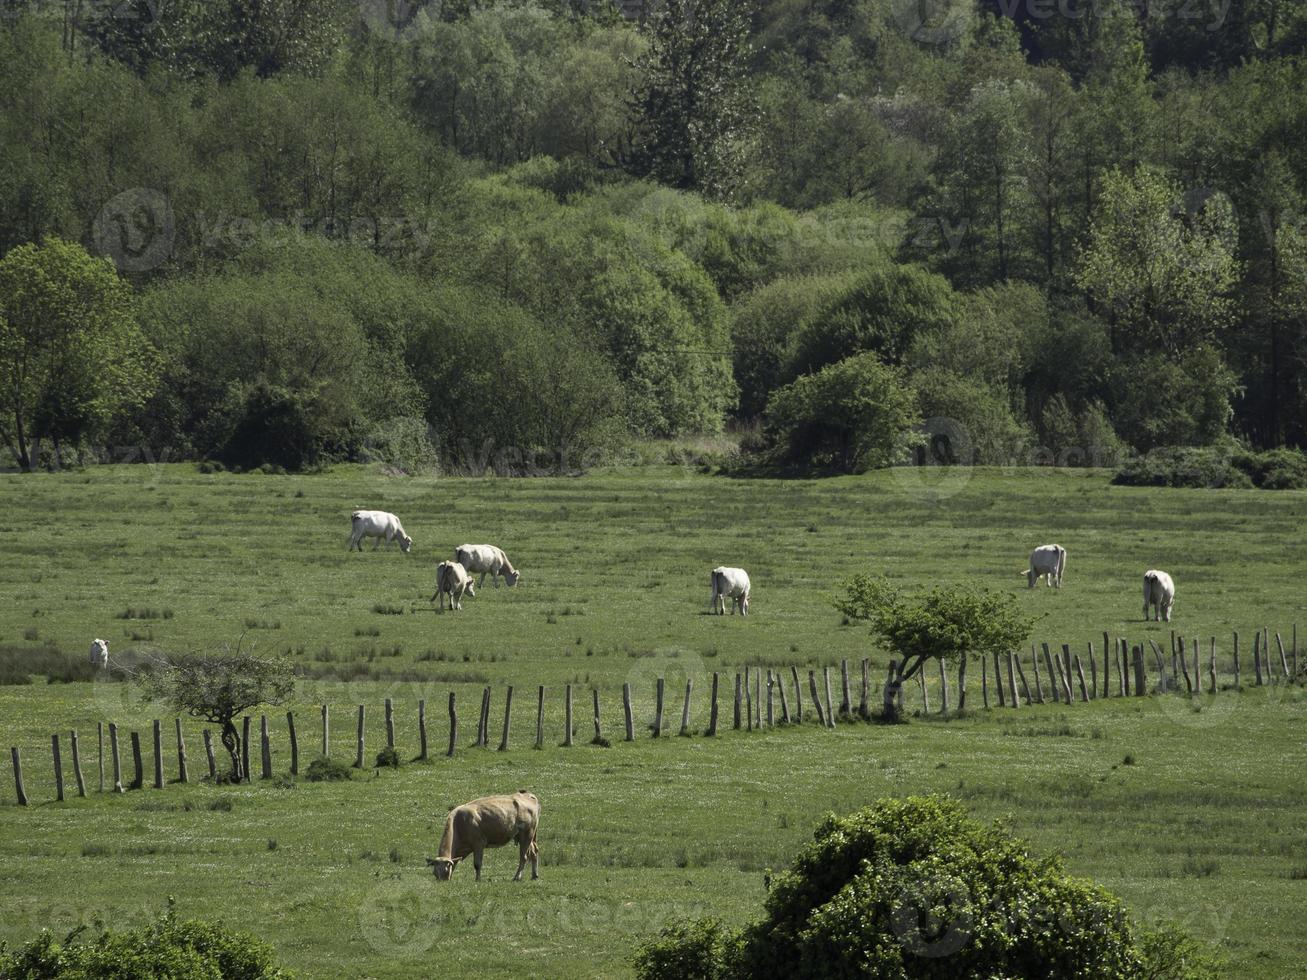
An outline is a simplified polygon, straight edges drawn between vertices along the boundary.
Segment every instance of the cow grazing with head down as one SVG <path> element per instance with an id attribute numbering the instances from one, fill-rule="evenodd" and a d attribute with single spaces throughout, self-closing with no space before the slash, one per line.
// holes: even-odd
<path id="1" fill-rule="evenodd" d="M 444 598 L 447 594 L 450 598 L 450 607 L 452 611 L 462 610 L 461 600 L 464 594 L 475 597 L 475 593 L 472 580 L 460 563 L 447 561 L 439 563 L 436 570 L 436 592 L 429 601 L 435 601 L 439 598 L 441 612 L 444 612 Z"/>
<path id="2" fill-rule="evenodd" d="M 465 544 L 455 550 L 455 559 L 471 574 L 481 574 L 477 587 L 483 587 L 487 573 L 491 576 L 495 587 L 499 587 L 498 577 L 502 575 L 507 585 L 512 588 L 520 579 L 520 572 L 515 569 L 502 549 L 492 545 L 481 545 Z"/>
<path id="3" fill-rule="evenodd" d="M 1048 585 L 1060 588 L 1066 564 L 1066 551 L 1061 545 L 1051 544 L 1038 547 L 1031 554 L 1029 567 L 1026 572 L 1029 588 L 1034 588 L 1041 577 L 1045 578 Z"/>
<path id="4" fill-rule="evenodd" d="M 366 537 L 375 538 L 376 542 L 372 550 L 376 550 L 384 540 L 388 550 L 393 541 L 399 540 L 402 552 L 409 553 L 413 541 L 405 532 L 398 518 L 393 514 L 387 512 L 359 510 L 351 514 L 352 530 L 348 549 L 362 551 L 361 541 Z"/>
<path id="5" fill-rule="evenodd" d="M 1171 621 L 1175 594 L 1175 588 L 1171 576 L 1164 571 L 1150 570 L 1145 573 L 1143 585 L 1144 605 L 1143 609 L 1145 620 L 1150 621 L 1152 609 L 1156 610 L 1157 621 Z"/>
<path id="6" fill-rule="evenodd" d="M 101 669 L 107 669 L 109 662 L 109 650 L 107 642 L 102 639 L 95 638 L 90 646 L 89 653 L 89 663 Z"/>
<path id="7" fill-rule="evenodd" d="M 737 608 L 742 616 L 747 616 L 751 586 L 749 576 L 742 568 L 717 567 L 711 573 L 711 582 L 712 592 L 711 607 L 713 612 L 725 615 L 727 599 L 731 600 L 731 612 L 733 616 Z"/>
<path id="8" fill-rule="evenodd" d="M 447 816 L 437 859 L 427 858 L 427 865 L 432 867 L 437 880 L 449 880 L 457 864 L 469 854 L 473 854 L 476 880 L 480 881 L 484 849 L 495 848 L 516 841 L 519 847 L 519 866 L 513 880 L 520 881 L 527 861 L 531 863 L 532 879 L 538 879 L 538 847 L 536 842 L 540 805 L 537 796 L 521 789 L 517 794 L 482 798 L 456 807 Z"/>

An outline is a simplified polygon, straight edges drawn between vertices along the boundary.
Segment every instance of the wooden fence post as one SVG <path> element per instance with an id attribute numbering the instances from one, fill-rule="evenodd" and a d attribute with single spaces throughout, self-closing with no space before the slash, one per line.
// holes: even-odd
<path id="1" fill-rule="evenodd" d="M 242 720 L 241 763 L 242 768 L 240 781 L 245 782 L 251 781 L 251 773 L 249 757 L 250 751 L 249 745 L 251 736 L 251 716 L 245 715 Z"/>
<path id="2" fill-rule="evenodd" d="M 535 749 L 542 749 L 544 742 L 544 722 L 545 686 L 541 684 L 538 688 L 538 695 L 536 728 Z M 629 705 L 629 684 L 625 684 L 624 689 L 624 699 Z M 629 709 L 628 711 L 628 723 L 629 721 Z"/>
<path id="3" fill-rule="evenodd" d="M 840 714 L 844 716 L 850 715 L 852 710 L 849 671 L 847 658 L 841 658 L 841 665 L 842 699 L 840 709 Z"/>
<path id="4" fill-rule="evenodd" d="M 754 696 L 753 700 L 755 716 L 755 728 L 761 729 L 762 725 L 761 668 L 757 668 L 754 672 Z"/>
<path id="5" fill-rule="evenodd" d="M 77 731 L 73 729 L 70 733 L 70 748 L 75 780 L 78 796 L 82 798 L 86 797 L 86 792 L 81 763 Z"/>
<path id="6" fill-rule="evenodd" d="M 573 709 L 572 688 L 571 684 L 566 684 L 565 689 L 565 735 L 563 744 L 564 748 L 573 746 Z"/>
<path id="7" fill-rule="evenodd" d="M 1298 675 L 1298 656 L 1297 635 L 1296 622 L 1292 629 L 1292 644 L 1291 651 L 1293 676 L 1296 682 Z"/>
<path id="8" fill-rule="evenodd" d="M 1262 629 L 1262 651 L 1267 683 L 1271 684 L 1275 683 L 1274 675 L 1271 658 L 1269 635 L 1269 627 L 1265 626 Z"/>
<path id="9" fill-rule="evenodd" d="M 751 668 L 746 664 L 744 672 L 744 695 L 745 723 L 746 731 L 753 731 L 753 705 Z"/>
<path id="10" fill-rule="evenodd" d="M 184 784 L 189 783 L 188 763 L 181 718 L 177 717 L 175 721 L 175 730 L 177 746 L 179 781 Z"/>
<path id="11" fill-rule="evenodd" d="M 598 687 L 592 688 L 593 712 L 594 742 L 599 743 L 602 738 L 601 720 L 600 701 Z"/>
<path id="12" fill-rule="evenodd" d="M 139 733 L 133 730 L 130 734 L 134 768 L 134 776 L 128 788 L 139 791 L 143 786 L 143 767 Z"/>
<path id="13" fill-rule="evenodd" d="M 859 716 L 864 719 L 869 718 L 869 658 L 862 658 L 861 663 L 861 689 L 859 705 Z M 782 685 L 782 696 L 784 694 Z"/>
<path id="14" fill-rule="evenodd" d="M 809 682 L 810 694 L 816 709 L 819 724 L 823 727 L 827 727 L 822 703 L 818 691 L 815 675 L 815 671 L 809 670 Z"/>
<path id="15" fill-rule="evenodd" d="M 623 688 L 623 700 L 625 731 L 625 737 L 627 742 L 634 741 L 634 726 L 630 687 L 630 683 L 624 683 Z"/>
<path id="16" fill-rule="evenodd" d="M 1130 684 L 1130 676 L 1131 668 L 1127 646 L 1127 641 L 1123 638 L 1118 638 L 1117 664 L 1118 680 L 1118 690 L 1119 696 L 1127 697 L 1131 695 Z"/>
<path id="17" fill-rule="evenodd" d="M 710 737 L 716 736 L 717 730 L 719 711 L 718 695 L 719 683 L 719 674 L 715 671 L 712 675 L 710 706 L 710 719 L 707 734 Z"/>
<path id="18" fill-rule="evenodd" d="M 687 678 L 679 735 L 683 737 L 689 737 L 690 733 L 689 728 L 692 688 L 693 683 L 692 678 Z"/>
<path id="19" fill-rule="evenodd" d="M 823 671 L 824 687 L 826 699 L 826 717 L 827 727 L 831 728 L 835 728 L 835 719 L 834 708 L 832 702 L 830 676 L 828 667 L 823 667 Z"/>
<path id="20" fill-rule="evenodd" d="M 656 699 L 655 722 L 653 737 L 658 739 L 661 735 L 664 705 L 665 680 L 662 676 L 656 679 Z"/>
<path id="21" fill-rule="evenodd" d="M 1184 655 L 1183 650 L 1183 637 L 1180 641 L 1181 652 L 1178 659 L 1179 665 L 1183 673 L 1187 693 L 1192 696 L 1195 692 L 1195 687 L 1194 682 L 1190 675 L 1187 659 Z M 1173 649 L 1173 663 L 1175 663 L 1176 653 Z"/>
<path id="22" fill-rule="evenodd" d="M 942 657 L 937 660 L 940 679 L 940 714 L 946 716 L 948 712 L 948 704 L 949 696 L 947 672 L 944 660 Z"/>
<path id="23" fill-rule="evenodd" d="M 1275 636 L 1283 674 L 1286 683 L 1290 678 L 1290 674 L 1289 665 L 1284 645 L 1280 634 L 1277 630 Z"/>
<path id="24" fill-rule="evenodd" d="M 216 764 L 216 760 L 214 752 L 211 731 L 207 728 L 203 730 L 202 739 L 206 754 L 209 773 L 209 778 L 211 782 L 216 782 L 217 777 Z"/>
<path id="25" fill-rule="evenodd" d="M 741 727 L 741 704 L 742 702 L 741 675 L 737 672 L 735 676 L 734 701 L 733 728 L 738 731 Z"/>
<path id="26" fill-rule="evenodd" d="M 982 667 L 982 702 L 984 709 L 988 710 L 990 708 L 988 684 L 988 658 L 982 653 L 980 659 Z"/>
<path id="27" fill-rule="evenodd" d="M 1253 650 L 1255 681 L 1255 686 L 1263 686 L 1264 682 L 1263 677 L 1261 657 L 1261 632 L 1255 629 L 1254 634 L 1254 646 Z"/>
<path id="28" fill-rule="evenodd" d="M 477 745 L 488 748 L 489 744 L 489 722 L 492 694 L 492 687 L 486 686 L 483 691 L 481 709 L 479 720 Z"/>
<path id="29" fill-rule="evenodd" d="M 418 710 L 419 753 L 417 757 L 419 761 L 427 761 L 429 757 L 429 746 L 426 715 L 426 704 L 425 699 L 419 699 Z"/>
<path id="30" fill-rule="evenodd" d="M 1049 677 L 1053 701 L 1055 703 L 1060 703 L 1060 694 L 1058 680 L 1050 650 L 1047 643 L 1042 643 L 1041 646 L 1045 664 Z"/>
<path id="31" fill-rule="evenodd" d="M 1071 683 L 1072 677 L 1072 657 L 1069 644 L 1062 644 L 1062 658 L 1058 665 L 1063 682 L 1065 699 L 1065 704 L 1070 705 L 1073 700 Z"/>
<path id="32" fill-rule="evenodd" d="M 59 735 L 55 732 L 51 737 L 53 763 L 56 794 L 56 801 L 61 802 L 65 800 L 62 760 L 60 746 Z"/>
<path id="33" fill-rule="evenodd" d="M 1027 707 L 1033 703 L 1030 687 L 1023 669 L 1020 653 L 1014 654 L 1016 670 L 1020 680 L 1025 700 Z"/>
<path id="34" fill-rule="evenodd" d="M 1035 682 L 1035 692 L 1038 703 L 1042 705 L 1045 701 L 1042 686 L 1042 682 L 1038 656 L 1034 645 L 1032 644 L 1031 648 L 1033 671 Z"/>
<path id="35" fill-rule="evenodd" d="M 1209 690 L 1211 694 L 1217 693 L 1217 677 L 1216 654 L 1216 636 L 1211 636 L 1210 641 L 1209 680 Z"/>
<path id="36" fill-rule="evenodd" d="M 1082 703 L 1088 703 L 1089 697 L 1083 667 L 1080 659 L 1077 654 L 1074 658 L 1074 663 L 1077 676 L 1080 694 Z"/>
<path id="37" fill-rule="evenodd" d="M 775 679 L 780 701 L 782 723 L 786 725 L 790 724 L 791 718 L 789 707 L 788 699 L 785 688 L 784 677 L 778 668 Z"/>
<path id="38" fill-rule="evenodd" d="M 929 701 L 927 687 L 925 680 L 925 670 L 920 670 L 917 672 L 918 684 L 922 700 L 922 716 L 929 715 Z"/>
<path id="39" fill-rule="evenodd" d="M 1159 675 L 1159 683 L 1162 690 L 1167 689 L 1165 664 L 1161 649 L 1149 638 L 1148 642 L 1155 655 L 1155 659 L 1157 663 Z"/>
<path id="40" fill-rule="evenodd" d="M 1179 652 L 1177 652 L 1177 637 L 1175 631 L 1171 629 L 1170 633 L 1171 651 L 1171 672 L 1169 686 L 1164 675 L 1161 680 L 1161 686 L 1164 691 L 1170 688 L 1178 688 L 1180 673 L 1178 667 L 1187 667 L 1183 655 L 1183 642 L 1181 638 Z"/>
<path id="41" fill-rule="evenodd" d="M 1011 707 L 1015 708 L 1019 707 L 1019 703 L 1016 684 L 1013 653 L 1009 651 L 1006 656 L 1006 661 L 1007 679 L 1009 690 L 1009 699 Z"/>
<path id="42" fill-rule="evenodd" d="M 965 709 L 967 661 L 969 659 L 964 655 L 960 661 L 958 671 L 958 688 L 956 709 L 959 714 Z"/>
<path id="43" fill-rule="evenodd" d="M 154 772 L 153 785 L 156 790 L 164 788 L 163 769 L 161 726 L 160 720 L 156 719 L 152 721 L 153 754 Z"/>
<path id="44" fill-rule="evenodd" d="M 262 779 L 272 779 L 272 767 L 271 750 L 267 717 L 265 713 L 261 718 L 261 726 L 260 730 L 261 746 Z"/>
<path id="45" fill-rule="evenodd" d="M 1141 644 L 1134 648 L 1134 671 L 1135 697 L 1141 697 L 1147 695 L 1146 668 L 1143 653 L 1143 648 Z"/>
<path id="46" fill-rule="evenodd" d="M 1004 681 L 999 653 L 995 652 L 992 655 L 992 659 L 994 674 L 994 685 L 997 691 L 998 701 L 1000 707 L 1006 707 L 1007 701 Z"/>
<path id="47" fill-rule="evenodd" d="M 329 757 L 329 707 L 324 702 L 321 706 L 321 753 L 323 757 Z"/>
<path id="48" fill-rule="evenodd" d="M 1103 631 L 1103 682 L 1101 692 L 1101 697 L 1106 698 L 1110 696 L 1109 686 L 1110 678 L 1110 664 L 1111 660 L 1110 639 L 1108 631 Z"/>
<path id="49" fill-rule="evenodd" d="M 799 672 L 796 665 L 792 665 L 791 670 L 794 687 L 795 707 L 795 722 L 802 725 L 803 717 L 802 689 Z"/>
<path id="50" fill-rule="evenodd" d="M 1240 679 L 1241 670 L 1239 644 L 1239 635 L 1237 631 L 1233 631 L 1233 664 L 1234 688 L 1237 692 L 1240 688 L 1241 677 Z"/>
<path id="51" fill-rule="evenodd" d="M 767 671 L 767 696 L 766 700 L 767 708 L 767 727 L 771 728 L 775 726 L 774 715 L 774 681 L 772 672 L 769 668 Z"/>
<path id="52" fill-rule="evenodd" d="M 512 704 L 513 698 L 513 685 L 508 685 L 506 691 L 503 727 L 501 740 L 497 751 L 504 752 L 509 749 Z M 596 730 L 598 726 L 598 712 L 597 689 L 596 692 Z"/>
<path id="53" fill-rule="evenodd" d="M 365 749 L 365 704 L 359 704 L 357 714 L 356 751 L 356 757 L 355 768 L 363 769 L 364 765 Z"/>
<path id="54" fill-rule="evenodd" d="M 23 806 L 28 806 L 28 800 L 24 786 L 19 748 L 11 747 L 11 757 L 18 805 Z"/>
<path id="55" fill-rule="evenodd" d="M 116 723 L 110 723 L 109 728 L 112 760 L 113 790 L 116 794 L 124 792 L 122 780 L 118 734 L 118 729 Z"/>
<path id="56" fill-rule="evenodd" d="M 105 785 L 104 742 L 104 723 L 101 721 L 97 721 L 97 757 L 98 779 L 98 792 L 103 794 Z"/>
<path id="57" fill-rule="evenodd" d="M 1092 642 L 1089 642 L 1087 656 L 1089 662 L 1091 674 L 1089 692 L 1091 699 L 1097 699 L 1098 695 L 1098 680 L 1096 660 L 1094 648 Z"/>
<path id="58" fill-rule="evenodd" d="M 393 750 L 395 745 L 395 736 L 393 712 L 393 703 L 391 698 L 384 698 L 384 717 L 386 740 L 387 748 Z"/>
<path id="59" fill-rule="evenodd" d="M 453 757 L 456 749 L 457 730 L 456 700 L 454 691 L 450 691 L 448 701 L 449 731 L 449 738 L 447 754 L 448 757 Z"/>

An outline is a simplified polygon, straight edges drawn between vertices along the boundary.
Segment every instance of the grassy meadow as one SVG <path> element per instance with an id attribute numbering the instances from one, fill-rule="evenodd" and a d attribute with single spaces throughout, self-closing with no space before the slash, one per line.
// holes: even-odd
<path id="1" fill-rule="evenodd" d="M 353 466 L 316 476 L 202 475 L 191 465 L 98 468 L 79 473 L 0 477 L 7 561 L 0 567 L 0 651 L 10 661 L 56 648 L 82 659 L 92 636 L 108 638 L 115 660 L 135 649 L 191 650 L 239 643 L 293 657 L 303 672 L 295 702 L 305 763 L 320 739 L 317 704 L 331 704 L 331 754 L 353 759 L 356 705 L 367 704 L 369 761 L 383 742 L 381 701 L 395 699 L 399 748 L 406 761 L 416 752 L 416 701 L 427 700 L 434 759 L 332 785 L 280 779 L 232 788 L 196 784 L 101 797 L 95 790 L 95 722 L 112 720 L 142 732 L 150 774 L 148 722 L 162 714 L 118 682 L 0 685 L 0 746 L 22 748 L 31 807 L 17 808 L 8 771 L 0 781 L 0 939 L 19 941 L 41 928 L 143 922 L 175 895 L 184 913 L 223 919 L 272 941 L 287 965 L 306 976 L 624 975 L 636 942 L 673 918 L 711 913 L 741 924 L 761 908 L 765 869 L 785 867 L 825 811 L 848 811 L 883 795 L 949 791 L 1119 893 L 1140 918 L 1174 920 L 1225 954 L 1232 977 L 1299 977 L 1307 960 L 1307 839 L 1303 834 L 1306 699 L 1297 685 L 1251 689 L 1253 627 L 1282 631 L 1287 645 L 1305 611 L 1302 573 L 1307 494 L 1116 489 L 1101 471 L 899 471 L 818 481 L 734 480 L 670 466 L 607 471 L 581 478 L 408 480 Z M 958 581 L 1014 590 L 1039 621 L 1034 638 L 1083 652 L 1103 634 L 1169 642 L 1169 631 L 1216 641 L 1225 686 L 1232 629 L 1244 636 L 1244 690 L 1196 700 L 1175 696 L 983 711 L 975 669 L 965 718 L 916 718 L 906 726 L 794 727 L 708 738 L 648 738 L 655 678 L 668 679 L 667 725 L 676 731 L 686 679 L 694 681 L 693 730 L 705 728 L 711 672 L 730 679 L 746 664 L 807 669 L 870 657 L 878 684 L 887 658 L 861 627 L 843 625 L 827 598 L 845 577 L 878 570 L 911 587 Z M 490 851 L 480 886 L 467 867 L 441 885 L 424 868 L 451 803 L 523 787 L 541 796 L 541 882 L 510 884 L 516 856 Z M 516 590 L 486 588 L 457 615 L 432 611 L 433 567 L 463 542 L 500 543 L 523 574 Z M 346 553 L 350 509 L 393 509 L 414 539 L 413 552 Z M 91 798 L 54 804 L 49 735 L 78 729 Z M 718 563 L 745 566 L 755 583 L 750 618 L 708 616 L 708 570 Z M 1150 566 L 1170 570 L 1178 586 L 1172 627 L 1142 622 L 1141 572 Z M 1023 572 L 1031 548 L 1053 540 L 1069 549 L 1065 588 L 1026 590 Z M 492 742 L 498 745 L 506 686 L 515 688 L 510 752 L 472 748 L 476 708 L 483 685 L 493 687 Z M 577 746 L 563 750 L 562 687 L 575 685 Z M 638 741 L 620 742 L 622 683 L 634 690 Z M 607 748 L 590 745 L 590 688 L 599 688 Z M 546 748 L 533 751 L 537 685 L 547 686 Z M 460 707 L 457 756 L 445 759 L 449 691 Z M 277 772 L 286 772 L 285 717 L 271 711 Z M 186 725 L 192 774 L 204 769 L 198 722 Z M 168 734 L 165 768 L 176 776 Z"/>

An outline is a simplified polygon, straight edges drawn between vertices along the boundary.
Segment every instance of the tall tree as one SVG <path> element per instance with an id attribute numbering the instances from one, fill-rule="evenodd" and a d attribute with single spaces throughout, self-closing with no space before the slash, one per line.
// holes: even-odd
<path id="1" fill-rule="evenodd" d="M 644 77 L 631 102 L 642 133 L 629 162 L 632 171 L 680 189 L 695 190 L 714 198 L 729 199 L 739 190 L 756 113 L 746 70 L 751 53 L 749 40 L 751 5 L 747 0 L 666 0 L 652 27 L 649 50 L 640 64 Z"/>

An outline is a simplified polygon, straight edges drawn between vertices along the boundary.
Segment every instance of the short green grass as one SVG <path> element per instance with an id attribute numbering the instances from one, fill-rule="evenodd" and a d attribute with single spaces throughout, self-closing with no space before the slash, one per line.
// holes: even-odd
<path id="1" fill-rule="evenodd" d="M 403 767 L 336 783 L 277 780 L 233 788 L 202 785 L 97 795 L 95 722 L 112 720 L 142 733 L 150 779 L 149 721 L 160 713 L 112 683 L 0 686 L 0 745 L 22 748 L 33 807 L 18 809 L 7 771 L 0 780 L 0 939 L 18 940 L 45 926 L 145 921 L 175 894 L 184 912 L 222 919 L 273 941 L 288 964 L 308 975 L 622 975 L 638 940 L 674 917 L 713 913 L 739 924 L 759 910 L 765 869 L 785 867 L 826 810 L 847 811 L 885 794 L 949 791 L 1121 894 L 1141 918 L 1174 920 L 1227 954 L 1233 976 L 1300 976 L 1307 949 L 1300 913 L 1306 890 L 1304 692 L 1287 684 L 1190 700 L 1175 696 L 984 712 L 973 672 L 967 717 L 887 728 L 863 724 L 675 738 L 686 679 L 694 681 L 693 731 L 705 728 L 711 672 L 732 680 L 743 664 L 812 669 L 870 656 L 879 682 L 886 658 L 861 627 L 843 625 L 825 597 L 855 570 L 880 570 L 911 587 L 958 580 L 1012 589 L 1041 620 L 1034 639 L 1083 651 L 1103 633 L 1169 643 L 1169 629 L 1141 622 L 1140 573 L 1162 566 L 1177 578 L 1176 632 L 1217 642 L 1226 686 L 1231 630 L 1243 634 L 1245 688 L 1251 684 L 1251 630 L 1264 624 L 1290 638 L 1304 606 L 1300 569 L 1307 495 L 1110 488 L 1102 472 L 901 473 L 822 481 L 727 480 L 669 466 L 554 480 L 446 480 L 416 484 L 353 467 L 314 477 L 202 475 L 187 466 L 0 478 L 7 562 L 0 566 L 0 647 L 37 650 L 50 643 L 79 657 L 97 634 L 121 657 L 132 647 L 180 650 L 240 642 L 291 655 L 306 671 L 295 706 L 305 767 L 320 741 L 319 703 L 331 704 L 331 754 L 352 759 L 356 705 L 367 705 L 367 762 L 383 744 L 381 702 L 393 698 Z M 515 857 L 494 851 L 479 887 L 466 869 L 439 885 L 424 869 L 449 804 L 522 787 L 542 797 L 542 881 L 510 884 Z M 466 540 L 501 543 L 524 573 L 518 589 L 485 589 L 458 614 L 431 612 L 433 566 Z M 397 511 L 415 540 L 414 553 L 345 554 L 349 510 L 360 505 Z M 77 728 L 92 798 L 53 803 L 49 734 Z M 755 589 L 750 619 L 708 617 L 708 569 L 722 562 L 749 568 Z M 1031 547 L 1051 540 L 1070 550 L 1065 589 L 1026 591 L 1021 574 Z M 492 742 L 498 745 L 507 684 L 515 688 L 510 752 L 470 748 L 482 684 L 493 687 Z M 667 678 L 669 738 L 649 738 L 654 681 Z M 434 759 L 415 765 L 417 699 L 426 699 Z M 562 749 L 562 685 L 575 685 L 576 747 Z M 638 741 L 621 742 L 621 684 L 632 684 Z M 547 686 L 546 746 L 533 751 L 537 685 Z M 449 691 L 459 706 L 458 754 L 445 759 Z M 591 746 L 591 687 L 599 688 L 606 748 Z M 285 718 L 273 716 L 276 772 L 286 772 Z M 187 724 L 191 772 L 205 769 L 197 724 Z M 168 778 L 176 776 L 169 727 L 164 727 Z"/>

